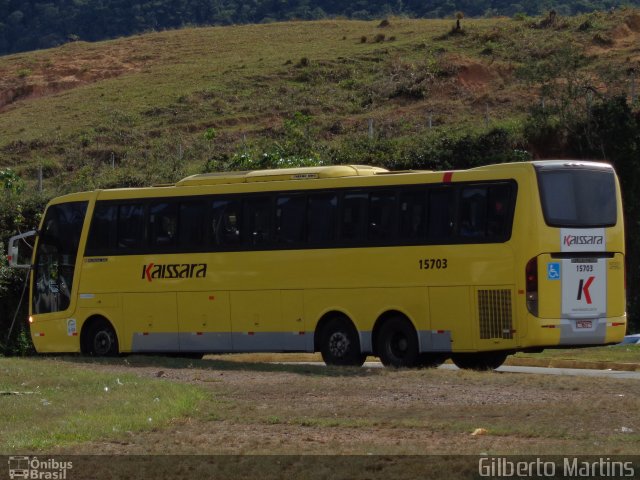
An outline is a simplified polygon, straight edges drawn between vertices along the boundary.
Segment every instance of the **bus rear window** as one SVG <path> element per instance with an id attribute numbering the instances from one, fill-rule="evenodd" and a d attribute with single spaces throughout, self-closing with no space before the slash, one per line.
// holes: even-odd
<path id="1" fill-rule="evenodd" d="M 603 227 L 615 225 L 617 220 L 616 191 L 614 174 L 612 170 L 568 169 L 551 169 L 538 171 L 538 179 L 544 216 L 547 225 L 555 227 Z"/>

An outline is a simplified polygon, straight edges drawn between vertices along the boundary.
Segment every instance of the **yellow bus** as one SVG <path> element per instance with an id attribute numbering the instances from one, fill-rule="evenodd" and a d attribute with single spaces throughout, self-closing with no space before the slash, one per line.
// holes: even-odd
<path id="1" fill-rule="evenodd" d="M 490 369 L 499 367 L 510 353 L 556 347 L 614 344 L 622 340 L 626 330 L 624 234 L 620 188 L 612 166 L 601 163 L 566 161 L 544 161 L 493 165 L 461 171 L 391 171 L 369 166 L 335 166 L 193 175 L 169 186 L 104 190 L 66 195 L 50 201 L 36 237 L 31 278 L 30 329 L 37 352 L 74 352 L 102 356 L 133 352 L 197 355 L 225 352 L 321 352 L 325 363 L 333 365 L 362 365 L 367 355 L 378 356 L 384 365 L 399 367 L 434 366 L 449 358 L 461 368 Z M 10 240 L 9 252 L 16 266 L 21 238 Z"/>

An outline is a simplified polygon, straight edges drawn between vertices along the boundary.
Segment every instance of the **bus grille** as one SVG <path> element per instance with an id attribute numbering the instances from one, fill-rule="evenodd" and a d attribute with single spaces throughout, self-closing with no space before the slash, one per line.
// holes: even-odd
<path id="1" fill-rule="evenodd" d="M 509 339 L 513 339 L 512 317 L 511 290 L 507 289 L 498 289 L 494 290 L 478 290 L 478 303 L 480 330 L 480 339 L 486 339 L 496 338 Z"/>

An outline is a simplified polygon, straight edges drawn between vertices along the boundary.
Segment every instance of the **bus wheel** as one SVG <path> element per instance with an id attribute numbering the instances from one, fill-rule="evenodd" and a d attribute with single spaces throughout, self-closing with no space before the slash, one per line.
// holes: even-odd
<path id="1" fill-rule="evenodd" d="M 481 352 L 477 353 L 466 353 L 456 354 L 451 357 L 453 362 L 459 369 L 467 369 L 481 371 L 493 370 L 499 368 L 504 362 L 506 360 L 507 354 L 503 352 Z"/>
<path id="2" fill-rule="evenodd" d="M 377 352 L 383 365 L 395 367 L 405 367 L 410 368 L 419 366 L 420 355 L 417 335 L 413 326 L 407 319 L 400 317 L 395 317 L 386 321 L 379 330 L 377 337 Z"/>
<path id="3" fill-rule="evenodd" d="M 115 331 L 109 322 L 105 320 L 98 320 L 90 326 L 87 342 L 87 351 L 90 355 L 102 357 L 109 356 L 114 356 L 118 355 L 119 351 L 117 336 Z"/>
<path id="4" fill-rule="evenodd" d="M 362 366 L 366 358 L 365 354 L 361 353 L 359 340 L 357 331 L 347 319 L 335 318 L 331 320 L 322 328 L 320 336 L 320 347 L 323 360 L 327 365 L 350 366 Z"/>

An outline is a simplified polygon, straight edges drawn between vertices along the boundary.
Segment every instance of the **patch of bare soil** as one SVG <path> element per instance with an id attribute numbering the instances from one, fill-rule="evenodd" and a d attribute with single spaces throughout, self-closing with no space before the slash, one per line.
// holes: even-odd
<path id="1" fill-rule="evenodd" d="M 409 371 L 377 369 L 337 369 L 314 366 L 254 364 L 214 360 L 196 361 L 179 365 L 141 361 L 133 359 L 127 364 L 120 361 L 110 364 L 80 362 L 81 367 L 116 373 L 124 371 L 171 382 L 185 382 L 201 386 L 207 393 L 207 399 L 189 418 L 177 419 L 166 428 L 143 432 L 128 432 L 116 440 L 90 442 L 82 445 L 57 449 L 55 453 L 94 454 L 357 454 L 478 454 L 482 452 L 519 453 L 626 453 L 631 444 L 610 441 L 624 435 L 622 428 L 640 430 L 637 420 L 630 420 L 625 412 L 638 411 L 640 384 L 618 382 L 578 378 L 436 370 Z M 607 411 L 607 422 L 602 421 L 602 408 Z"/>
<path id="2" fill-rule="evenodd" d="M 20 56 L 14 61 L 5 63 L 0 69 L 0 111 L 10 105 L 21 100 L 43 97 L 84 85 L 116 77 L 121 75 L 140 70 L 147 59 L 135 57 L 130 50 L 115 45 L 108 49 L 101 50 L 99 54 L 92 54 L 90 49 L 85 53 L 77 52 L 77 48 L 70 44 L 56 49 L 51 50 L 24 61 Z"/>
<path id="3" fill-rule="evenodd" d="M 480 63 L 470 62 L 459 66 L 457 79 L 459 83 L 467 89 L 476 90 L 487 88 L 489 85 L 496 77 L 495 73 L 488 67 Z"/>

